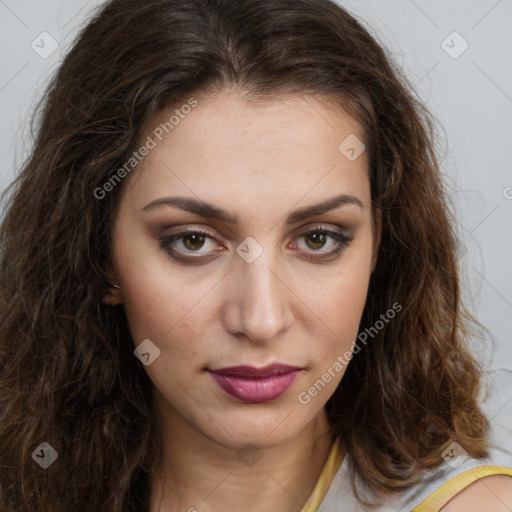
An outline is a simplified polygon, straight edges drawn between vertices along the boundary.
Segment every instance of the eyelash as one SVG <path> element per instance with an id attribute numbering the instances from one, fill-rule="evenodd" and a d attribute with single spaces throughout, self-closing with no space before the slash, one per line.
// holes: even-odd
<path id="1" fill-rule="evenodd" d="M 354 238 L 342 234 L 319 226 L 316 226 L 300 234 L 295 238 L 301 238 L 313 234 L 322 234 L 334 239 L 337 243 L 337 248 L 325 253 L 320 257 L 315 257 L 305 256 L 310 259 L 319 261 L 326 260 L 331 261 L 338 258 L 342 251 L 350 245 Z M 195 234 L 204 236 L 209 239 L 216 239 L 209 232 L 198 229 L 191 229 L 172 235 L 161 238 L 161 247 L 173 257 L 177 259 L 186 261 L 197 260 L 204 260 L 205 258 L 198 256 L 188 256 L 190 253 L 174 249 L 172 245 L 175 241 L 186 237 L 186 236 Z M 205 257 L 212 256 L 216 252 L 201 254 Z M 312 250 L 314 252 L 320 252 Z"/>

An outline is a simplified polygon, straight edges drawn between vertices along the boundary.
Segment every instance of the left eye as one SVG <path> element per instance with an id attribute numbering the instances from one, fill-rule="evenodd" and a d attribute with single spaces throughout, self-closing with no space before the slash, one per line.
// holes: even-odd
<path id="1" fill-rule="evenodd" d="M 321 252 L 329 253 L 334 252 L 342 246 L 347 245 L 349 240 L 340 233 L 320 228 L 316 228 L 300 235 L 299 238 L 304 238 L 305 242 L 306 248 L 317 252 L 321 249 L 324 249 L 329 240 L 331 241 L 331 250 L 328 249 Z"/>

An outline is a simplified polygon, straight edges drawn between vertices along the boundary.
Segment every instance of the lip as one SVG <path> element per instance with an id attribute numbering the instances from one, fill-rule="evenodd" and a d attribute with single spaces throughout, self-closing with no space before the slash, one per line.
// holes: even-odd
<path id="1" fill-rule="evenodd" d="M 263 403 L 275 400 L 281 396 L 293 383 L 302 369 L 300 368 L 276 363 L 260 368 L 244 365 L 208 370 L 208 372 L 215 383 L 225 392 L 231 396 L 243 402 L 250 403 Z"/>

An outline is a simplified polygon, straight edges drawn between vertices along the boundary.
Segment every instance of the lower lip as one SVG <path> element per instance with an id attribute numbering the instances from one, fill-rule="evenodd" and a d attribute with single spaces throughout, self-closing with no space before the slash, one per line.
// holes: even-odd
<path id="1" fill-rule="evenodd" d="M 301 370 L 297 370 L 292 372 L 261 378 L 247 378 L 230 376 L 216 373 L 208 372 L 216 384 L 227 393 L 237 399 L 249 403 L 263 403 L 275 400 L 281 396 L 293 383 Z"/>

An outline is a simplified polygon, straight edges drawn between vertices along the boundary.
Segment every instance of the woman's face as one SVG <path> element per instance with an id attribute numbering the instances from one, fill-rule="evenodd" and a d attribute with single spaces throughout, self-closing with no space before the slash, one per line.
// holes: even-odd
<path id="1" fill-rule="evenodd" d="M 293 438 L 324 411 L 323 406 L 335 390 L 345 371 L 346 351 L 350 351 L 358 331 L 378 239 L 373 237 L 369 182 L 362 127 L 344 111 L 328 107 L 309 96 L 280 97 L 266 103 L 248 103 L 235 93 L 225 92 L 201 101 L 192 108 L 167 109 L 149 123 L 141 143 L 151 147 L 131 176 L 125 178 L 119 210 L 113 227 L 112 278 L 121 288 L 104 300 L 109 303 L 123 302 L 135 346 L 142 343 L 144 367 L 155 387 L 155 406 L 168 421 L 229 447 L 236 448 L 252 442 L 264 448 Z M 169 134 L 161 128 L 174 115 Z"/>

